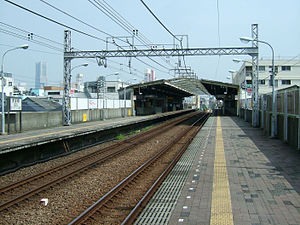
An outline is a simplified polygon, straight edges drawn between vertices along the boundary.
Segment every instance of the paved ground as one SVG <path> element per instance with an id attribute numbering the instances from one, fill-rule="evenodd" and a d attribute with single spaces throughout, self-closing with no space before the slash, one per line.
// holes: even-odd
<path id="1" fill-rule="evenodd" d="M 247 123 L 236 117 L 220 117 L 219 124 L 217 117 L 211 117 L 205 126 L 199 133 L 186 153 L 196 151 L 190 159 L 193 163 L 189 168 L 179 192 L 171 198 L 165 199 L 162 194 L 157 194 L 153 202 L 161 202 L 160 207 L 156 212 L 146 209 L 152 213 L 152 217 L 160 217 L 163 212 L 167 212 L 166 219 L 163 224 L 198 224 L 202 225 L 215 224 L 258 225 L 272 224 L 285 225 L 295 225 L 300 223 L 300 152 L 284 144 L 279 140 L 262 136 L 262 131 L 257 128 L 253 128 Z M 165 202 L 173 202 L 172 209 L 165 210 L 163 206 Z M 171 185 L 168 179 L 166 184 Z"/>

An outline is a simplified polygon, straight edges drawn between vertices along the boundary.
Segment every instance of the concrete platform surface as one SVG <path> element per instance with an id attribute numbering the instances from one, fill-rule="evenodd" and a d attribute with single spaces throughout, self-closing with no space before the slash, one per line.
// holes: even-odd
<path id="1" fill-rule="evenodd" d="M 267 224 L 290 225 L 300 225 L 300 152 L 284 144 L 280 140 L 272 139 L 262 135 L 262 131 L 258 128 L 253 128 L 247 123 L 236 117 L 210 117 L 206 124 L 196 137 L 186 152 L 140 216 L 136 224 L 176 224 L 203 225 L 224 224 L 247 225 L 263 225 Z"/>
<path id="2" fill-rule="evenodd" d="M 181 113 L 189 110 L 180 110 L 182 111 L 177 111 L 157 114 L 153 115 L 145 116 L 136 116 L 121 118 L 110 119 L 103 121 L 104 120 L 75 124 L 68 126 L 63 126 L 45 129 L 36 130 L 28 131 L 21 133 L 6 135 L 0 135 L 0 155 L 5 153 L 22 149 L 29 147 L 66 139 L 70 138 L 84 135 L 96 132 L 107 129 L 124 126 L 128 125 L 156 119 L 174 114 Z"/>

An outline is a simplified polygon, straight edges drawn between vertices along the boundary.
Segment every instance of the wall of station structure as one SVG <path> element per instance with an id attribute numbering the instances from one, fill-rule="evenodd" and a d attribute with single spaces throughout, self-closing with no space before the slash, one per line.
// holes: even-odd
<path id="1" fill-rule="evenodd" d="M 284 142 L 296 148 L 300 149 L 300 90 L 299 86 L 294 86 L 289 88 L 279 90 L 275 92 L 276 99 L 275 104 L 275 117 L 277 121 L 276 136 Z M 260 96 L 259 103 L 260 114 L 259 115 L 259 125 L 263 130 L 264 135 L 271 136 L 271 127 L 272 125 L 271 120 L 273 112 L 272 109 L 272 93 L 268 93 Z M 240 117 L 247 121 L 247 122 L 252 123 L 252 110 L 247 110 L 246 111 L 244 107 L 240 109 Z"/>
<path id="2" fill-rule="evenodd" d="M 6 113 L 6 118 L 5 122 L 6 125 L 5 130 L 9 133 L 16 133 L 21 131 L 27 131 L 48 128 L 62 126 L 62 111 L 53 111 L 49 112 L 22 112 L 22 114 L 18 113 L 12 113 L 8 116 Z M 85 122 L 92 121 L 103 120 L 103 109 L 94 109 L 86 110 L 77 110 L 71 111 L 72 119 L 72 124 L 80 123 Z M 104 113 L 105 119 L 120 118 L 125 116 L 133 116 L 132 108 L 126 108 L 126 110 L 123 108 L 118 108 L 116 109 L 105 109 Z"/>

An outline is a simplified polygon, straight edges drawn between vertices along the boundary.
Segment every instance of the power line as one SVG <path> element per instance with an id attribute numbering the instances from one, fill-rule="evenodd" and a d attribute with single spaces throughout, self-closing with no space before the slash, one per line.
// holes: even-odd
<path id="1" fill-rule="evenodd" d="M 40 1 L 54 9 L 66 15 L 83 24 L 98 31 L 115 39 L 117 39 L 126 43 L 127 43 L 127 42 L 121 39 L 106 32 L 101 30 L 96 27 L 89 24 L 80 19 L 76 18 L 78 17 L 73 16 L 70 14 L 62 10 L 47 2 L 43 0 L 40 0 Z"/>
<path id="2" fill-rule="evenodd" d="M 123 17 L 106 2 L 104 1 L 107 6 L 106 6 L 98 0 L 99 1 L 94 0 L 94 2 L 93 2 L 90 0 L 88 0 L 89 2 L 99 10 L 109 17 L 112 20 L 130 34 L 135 30 L 138 30 L 133 26 Z M 151 44 L 146 43 L 146 41 L 140 38 L 139 35 L 136 34 L 135 36 L 140 42 L 145 44 L 146 46 L 150 46 Z M 149 57 L 148 57 L 150 60 L 164 68 L 168 70 L 170 69 L 168 68 Z M 156 68 L 155 69 L 157 70 L 162 72 L 162 71 Z M 151 67 L 155 68 L 152 66 L 151 66 Z"/>
<path id="3" fill-rule="evenodd" d="M 95 39 L 100 40 L 106 43 L 107 41 L 103 39 L 99 38 L 95 36 L 82 31 L 67 25 L 50 18 L 36 12 L 34 12 L 34 11 L 22 6 L 8 0 L 4 0 L 9 3 L 33 14 L 47 20 L 51 22 L 59 25 L 74 31 L 85 35 Z M 144 63 L 144 64 L 149 66 L 149 64 L 144 62 L 139 59 L 136 60 L 138 60 Z M 158 70 L 158 71 L 165 72 L 161 70 L 160 70 L 156 68 L 154 68 Z M 151 59 L 153 61 L 157 63 L 155 60 Z M 158 63 L 161 67 L 162 65 Z M 153 67 L 153 68 L 155 67 L 151 66 L 149 67 Z"/>
<path id="4" fill-rule="evenodd" d="M 142 3 L 146 8 L 152 15 L 163 27 L 168 33 L 180 42 L 182 41 L 180 40 L 166 27 L 160 20 L 152 11 L 145 3 L 143 0 L 140 0 Z"/>
<path id="5" fill-rule="evenodd" d="M 217 14 L 217 25 L 218 33 L 217 31 L 218 35 L 218 40 L 219 48 L 221 44 L 220 31 L 220 15 L 219 4 L 219 0 L 216 0 Z"/>
<path id="6" fill-rule="evenodd" d="M 23 33 L 24 33 L 31 36 L 30 37 L 30 38 L 37 37 L 52 43 L 59 45 L 63 47 L 63 43 L 60 43 L 56 41 L 46 38 L 36 34 L 37 33 L 33 33 L 22 29 L 14 26 L 12 25 L 7 24 L 0 21 L 0 25 L 1 23 L 2 25 L 12 29 L 14 29 Z"/>
<path id="7" fill-rule="evenodd" d="M 220 29 L 220 15 L 219 4 L 219 0 L 216 0 L 217 16 L 217 30 L 218 38 L 218 42 L 219 48 L 221 44 Z M 216 68 L 215 77 L 216 78 L 218 74 L 220 63 L 220 61 L 221 55 L 219 55 L 217 64 Z"/>
<path id="8" fill-rule="evenodd" d="M 32 42 L 43 46 L 57 51 L 63 52 L 63 50 L 50 45 L 36 40 L 28 40 L 29 39 L 25 36 L 23 36 L 19 34 L 15 33 L 11 31 L 5 30 L 1 28 L 0 27 L 0 32 L 6 34 L 16 37 L 20 39 L 26 40 L 30 42 Z"/>
<path id="9" fill-rule="evenodd" d="M 4 0 L 7 2 L 18 7 L 35 15 L 47 20 L 51 22 L 59 25 L 74 31 L 79 33 L 90 37 L 101 41 L 106 42 L 106 40 L 99 38 L 95 36 L 82 31 L 67 25 L 50 18 L 38 13 L 31 10 L 15 3 L 8 0 Z"/>
<path id="10" fill-rule="evenodd" d="M 39 0 L 42 2 L 64 14 L 67 15 L 72 18 L 94 29 L 111 37 L 119 40 L 124 41 L 107 33 L 85 22 L 77 18 L 76 18 L 68 13 L 50 4 L 43 0 Z M 100 10 L 108 16 L 113 20 L 120 25 L 117 21 L 106 13 L 100 8 L 95 5 L 95 4 L 90 1 L 89 2 L 91 3 Z M 154 60 L 150 58 L 150 60 L 151 60 L 159 65 L 164 68 L 168 69 L 168 68 L 159 63 Z M 121 48 L 122 47 L 118 45 L 114 42 L 112 43 Z M 124 25 L 124 23 L 122 21 L 118 20 L 120 23 Z M 127 25 L 128 30 L 126 30 L 131 32 Z M 149 64 L 143 62 L 145 64 L 149 66 Z M 139 59 L 138 60 L 142 62 L 143 61 Z M 158 70 L 160 69 L 155 68 Z M 99 3 L 101 4 L 100 1 Z M 153 67 L 152 65 L 151 67 Z"/>

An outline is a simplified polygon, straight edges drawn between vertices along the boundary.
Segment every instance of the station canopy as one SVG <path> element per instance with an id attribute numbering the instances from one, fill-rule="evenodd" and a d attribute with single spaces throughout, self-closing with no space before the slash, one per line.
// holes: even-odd
<path id="1" fill-rule="evenodd" d="M 162 91 L 166 94 L 176 95 L 179 97 L 186 97 L 196 95 L 213 95 L 217 96 L 220 95 L 224 95 L 224 91 L 227 90 L 227 94 L 236 94 L 239 87 L 238 85 L 230 83 L 226 83 L 218 81 L 190 78 L 172 78 L 174 79 L 162 80 L 158 80 L 154 81 L 130 85 L 129 87 L 134 89 L 138 88 L 154 90 L 158 90 Z"/>
<path id="2" fill-rule="evenodd" d="M 201 84 L 201 80 L 192 78 L 173 78 L 175 79 L 163 80 L 159 80 L 151 82 L 148 82 L 136 84 L 129 86 L 129 87 L 134 89 L 139 88 L 145 89 L 145 88 L 153 90 L 157 90 L 164 91 L 166 95 L 167 94 L 175 95 L 181 97 L 186 97 L 196 95 L 209 95 L 209 93 L 202 83 Z"/>

